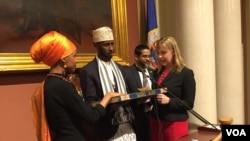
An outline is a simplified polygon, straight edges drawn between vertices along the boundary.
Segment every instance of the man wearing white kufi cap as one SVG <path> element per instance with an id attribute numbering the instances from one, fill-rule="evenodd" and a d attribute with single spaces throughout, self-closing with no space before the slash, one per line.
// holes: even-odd
<path id="1" fill-rule="evenodd" d="M 114 52 L 114 48 L 115 46 L 113 33 L 111 28 L 105 26 L 96 29 L 92 31 L 94 45 L 97 50 L 97 56 L 85 66 L 81 68 L 79 72 L 80 78 L 81 87 L 84 94 L 84 98 L 87 103 L 92 104 L 99 100 L 103 97 L 106 92 L 114 91 L 116 92 L 127 93 L 127 85 L 124 80 L 124 68 L 119 64 L 113 61 L 112 57 Z M 95 125 L 93 131 L 92 136 L 87 140 L 117 141 L 127 140 L 132 141 L 136 141 L 136 136 L 133 129 L 131 125 L 134 119 L 134 116 L 130 106 L 128 103 L 117 103 L 115 104 L 110 104 L 107 109 L 107 116 L 101 119 L 99 123 Z M 87 130 L 90 130 L 89 126 Z"/>
<path id="2" fill-rule="evenodd" d="M 95 30 L 92 31 L 93 38 L 93 42 L 95 43 L 105 41 L 109 41 L 114 40 L 112 29 L 109 27 L 103 27 L 99 28 Z"/>

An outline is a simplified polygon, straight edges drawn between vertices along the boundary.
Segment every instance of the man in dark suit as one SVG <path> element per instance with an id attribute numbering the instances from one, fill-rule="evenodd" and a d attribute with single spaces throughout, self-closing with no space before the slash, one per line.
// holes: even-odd
<path id="1" fill-rule="evenodd" d="M 138 88 L 143 88 L 147 87 L 152 90 L 152 84 L 151 80 L 153 77 L 153 69 L 149 67 L 150 63 L 151 53 L 150 49 L 147 45 L 141 44 L 135 47 L 134 54 L 135 63 L 131 66 L 126 69 L 126 79 L 129 93 L 139 92 Z M 144 98 L 140 99 L 137 99 L 132 101 L 132 107 L 135 118 L 133 125 L 136 133 L 137 139 L 137 141 L 150 141 L 150 136 L 149 119 L 150 113 L 152 106 L 150 99 L 151 98 Z"/>
<path id="2" fill-rule="evenodd" d="M 92 104 L 96 102 L 101 100 L 106 92 L 117 92 L 127 94 L 127 87 L 126 83 L 124 79 L 125 78 L 123 70 L 125 69 L 120 65 L 112 60 L 114 49 L 114 39 L 112 29 L 108 27 L 101 27 L 92 31 L 94 45 L 97 50 L 97 56 L 79 71 L 80 81 L 81 88 L 83 92 L 84 99 L 87 103 Z M 116 103 L 114 104 L 110 104 L 107 108 L 107 113 L 105 117 L 101 119 L 95 127 L 93 136 L 89 140 L 107 141 L 111 141 L 115 140 L 118 141 L 123 140 L 136 141 L 136 136 L 133 129 L 131 124 L 133 120 L 133 113 L 129 103 Z"/>

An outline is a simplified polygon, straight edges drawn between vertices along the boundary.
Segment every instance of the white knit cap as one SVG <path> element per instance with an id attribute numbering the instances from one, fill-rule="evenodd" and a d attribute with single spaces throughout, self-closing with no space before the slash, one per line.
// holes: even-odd
<path id="1" fill-rule="evenodd" d="M 113 40 L 114 40 L 112 29 L 109 27 L 101 27 L 97 29 L 92 31 L 93 38 L 93 42 L 96 42 L 94 43 L 99 42 Z"/>

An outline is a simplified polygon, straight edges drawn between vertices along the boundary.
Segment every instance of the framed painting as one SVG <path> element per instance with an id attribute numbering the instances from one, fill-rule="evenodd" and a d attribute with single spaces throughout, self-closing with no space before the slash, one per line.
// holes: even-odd
<path id="1" fill-rule="evenodd" d="M 0 10 L 5 12 L 6 14 L 0 14 L 0 44 L 1 42 L 0 51 L 0 73 L 11 72 L 21 72 L 45 70 L 49 68 L 42 63 L 36 64 L 34 63 L 29 54 L 29 48 L 38 38 L 48 31 L 55 30 L 64 34 L 69 38 L 77 45 L 78 51 L 76 58 L 77 60 L 77 69 L 85 65 L 95 57 L 96 51 L 92 43 L 92 38 L 91 31 L 101 26 L 109 26 L 113 29 L 115 41 L 115 52 L 113 58 L 114 60 L 122 65 L 129 65 L 128 50 L 127 14 L 126 7 L 126 0 L 70 0 L 16 0 L 14 1 L 6 1 L 0 2 Z"/>

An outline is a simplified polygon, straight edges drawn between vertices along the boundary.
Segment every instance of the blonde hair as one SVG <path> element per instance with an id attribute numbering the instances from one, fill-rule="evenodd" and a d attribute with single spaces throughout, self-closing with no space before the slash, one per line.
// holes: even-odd
<path id="1" fill-rule="evenodd" d="M 160 47 L 164 47 L 169 49 L 170 50 L 174 53 L 173 58 L 173 66 L 171 70 L 171 71 L 180 72 L 184 68 L 185 64 L 183 59 L 181 55 L 179 47 L 176 41 L 173 37 L 163 37 L 165 38 L 161 38 L 155 42 L 156 50 L 156 51 L 159 50 Z M 159 62 L 158 71 L 159 72 L 161 72 L 163 68 L 161 64 Z"/>

